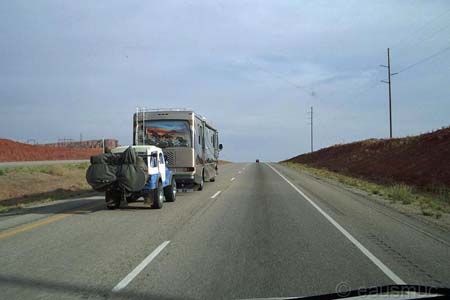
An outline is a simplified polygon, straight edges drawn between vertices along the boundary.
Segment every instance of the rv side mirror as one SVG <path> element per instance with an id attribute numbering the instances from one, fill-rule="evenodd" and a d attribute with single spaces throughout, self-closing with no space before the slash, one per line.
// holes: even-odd
<path id="1" fill-rule="evenodd" d="M 164 160 L 166 164 L 168 164 L 168 160 L 167 155 L 164 154 Z"/>
<path id="2" fill-rule="evenodd" d="M 219 150 L 222 150 L 223 149 L 223 145 L 221 144 L 219 144 Z"/>

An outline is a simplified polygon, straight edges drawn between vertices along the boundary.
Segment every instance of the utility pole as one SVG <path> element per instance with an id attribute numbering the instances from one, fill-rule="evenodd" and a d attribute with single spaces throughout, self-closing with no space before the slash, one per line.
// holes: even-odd
<path id="1" fill-rule="evenodd" d="M 381 65 L 379 66 L 387 68 L 388 72 L 388 81 L 382 80 L 380 81 L 388 84 L 389 96 L 389 114 L 390 132 L 390 136 L 391 140 L 393 136 L 392 121 L 392 102 L 391 83 L 391 76 L 398 74 L 399 73 L 391 73 L 390 54 L 390 50 L 391 49 L 387 48 L 387 57 L 388 65 Z"/>
<path id="2" fill-rule="evenodd" d="M 309 118 L 310 122 L 309 125 L 310 123 L 310 138 L 311 154 L 313 151 L 313 106 L 311 106 L 310 109 L 309 116 L 310 114 Z"/>

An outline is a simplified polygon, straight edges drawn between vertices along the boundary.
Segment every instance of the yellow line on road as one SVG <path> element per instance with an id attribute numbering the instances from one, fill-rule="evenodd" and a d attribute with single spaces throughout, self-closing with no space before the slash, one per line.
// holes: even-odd
<path id="1" fill-rule="evenodd" d="M 76 214 L 83 213 L 92 208 L 98 205 L 97 202 L 95 205 L 91 205 L 80 210 L 71 211 L 64 213 L 58 214 L 40 221 L 25 225 L 14 228 L 0 233 L 0 239 L 14 235 L 18 233 L 26 231 L 45 225 L 62 219 Z"/>

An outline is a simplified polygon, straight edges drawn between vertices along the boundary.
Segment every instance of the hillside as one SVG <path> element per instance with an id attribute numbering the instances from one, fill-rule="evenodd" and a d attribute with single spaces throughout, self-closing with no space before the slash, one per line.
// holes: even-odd
<path id="1" fill-rule="evenodd" d="M 95 155 L 101 153 L 102 149 L 79 149 L 59 147 L 54 147 L 21 143 L 6 139 L 0 139 L 0 162 L 27 161 L 57 160 L 84 159 L 89 159 L 91 155 Z"/>
<path id="2" fill-rule="evenodd" d="M 336 145 L 307 154 L 299 155 L 286 161 L 301 163 L 315 167 L 326 169 L 347 175 L 359 177 L 381 183 L 403 183 L 416 186 L 423 190 L 435 190 L 442 187 L 450 187 L 450 127 L 417 136 L 391 139 L 372 139 L 346 144 Z"/>

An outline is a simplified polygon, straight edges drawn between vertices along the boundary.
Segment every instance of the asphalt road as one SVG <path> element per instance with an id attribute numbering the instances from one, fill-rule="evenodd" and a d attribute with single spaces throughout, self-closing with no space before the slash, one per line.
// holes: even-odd
<path id="1" fill-rule="evenodd" d="M 177 202 L 165 203 L 162 210 L 150 210 L 137 207 L 111 211 L 105 209 L 102 197 L 70 200 L 28 209 L 15 213 L 0 215 L 0 294 L 2 299 L 231 299 L 300 296 L 334 292 L 338 289 L 356 288 L 395 283 L 424 284 L 450 287 L 450 235 L 346 190 L 304 174 L 300 174 L 277 164 L 270 165 L 250 163 L 223 165 L 215 183 L 206 183 L 204 191 L 178 195 Z"/>

